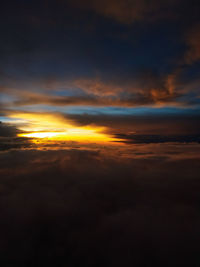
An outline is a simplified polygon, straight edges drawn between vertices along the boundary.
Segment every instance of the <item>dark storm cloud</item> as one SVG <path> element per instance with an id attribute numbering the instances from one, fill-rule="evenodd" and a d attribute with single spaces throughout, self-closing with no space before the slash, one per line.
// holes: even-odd
<path id="1" fill-rule="evenodd" d="M 148 116 L 144 115 L 114 115 L 96 114 L 98 115 L 84 114 L 80 115 L 76 114 L 77 115 L 63 115 L 68 119 L 72 120 L 76 124 L 81 126 L 90 125 L 94 125 L 107 127 L 107 131 L 112 134 L 129 133 L 153 135 L 157 134 L 164 135 L 164 134 L 171 135 L 198 135 L 200 132 L 200 117 L 198 114 L 184 115 L 178 115 L 174 114 L 168 115 L 162 115 L 148 114 Z"/>
<path id="2" fill-rule="evenodd" d="M 17 133 L 19 133 L 19 129 L 18 131 L 15 126 L 5 124 L 4 122 L 3 124 L 0 120 L 0 137 L 16 137 Z"/>
<path id="3" fill-rule="evenodd" d="M 8 137 L 0 137 L 0 153 L 1 151 L 14 150 L 25 149 L 27 148 L 34 147 L 34 146 L 30 141 L 29 139 L 21 137 L 12 137 L 6 138 Z"/>
<path id="4" fill-rule="evenodd" d="M 1 176 L 0 189 L 1 233 L 0 246 L 1 262 L 4 267 L 11 266 L 40 266 L 44 264 L 51 266 L 100 266 L 146 266 L 150 264 L 154 266 L 196 266 L 199 261 L 199 225 L 200 221 L 199 208 L 199 161 L 198 152 L 192 147 L 174 147 L 168 155 L 161 147 L 162 154 L 158 153 L 158 147 L 142 148 L 141 152 L 137 146 L 132 152 L 138 151 L 138 155 L 125 157 L 117 149 L 111 155 L 107 149 L 105 153 L 100 150 L 94 151 L 89 150 L 51 151 L 18 151 L 0 153 L 0 170 Z"/>
<path id="5" fill-rule="evenodd" d="M 27 148 L 33 146 L 30 142 L 30 139 L 16 136 L 21 132 L 16 127 L 5 123 L 0 122 L 0 151 L 4 151 L 12 149 L 20 149 Z"/>
<path id="6" fill-rule="evenodd" d="M 141 135 L 133 134 L 117 134 L 116 137 L 120 139 L 124 140 L 125 143 L 134 144 L 142 144 L 161 143 L 174 143 L 172 142 L 179 143 L 200 143 L 200 133 L 197 135 L 145 135 L 139 134 Z"/>
<path id="7" fill-rule="evenodd" d="M 0 51 L 1 55 L 0 70 L 0 91 L 12 95 L 16 100 L 16 105 L 45 104 L 56 106 L 70 105 L 125 106 L 156 105 L 160 104 L 171 105 L 199 105 L 198 98 L 198 93 L 189 96 L 191 89 L 188 85 L 188 91 L 184 89 L 183 83 L 177 72 L 177 68 L 181 68 L 179 62 L 190 63 L 186 68 L 190 69 L 190 65 L 198 60 L 198 34 L 199 6 L 196 1 L 142 1 L 130 1 L 126 0 L 106 1 L 25 1 L 8 1 L 2 4 L 1 27 L 1 38 Z M 61 89 L 67 93 L 70 89 L 71 96 L 52 97 L 47 89 L 51 89 L 56 93 Z M 75 94 L 77 86 L 85 95 Z M 26 91 L 27 95 L 20 98 L 20 90 Z M 41 92 L 41 96 L 33 96 L 34 91 Z"/>

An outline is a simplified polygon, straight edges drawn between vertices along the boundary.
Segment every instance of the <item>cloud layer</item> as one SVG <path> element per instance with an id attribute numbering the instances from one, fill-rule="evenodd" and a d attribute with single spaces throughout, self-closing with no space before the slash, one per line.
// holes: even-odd
<path id="1" fill-rule="evenodd" d="M 173 145 L 159 146 L 153 145 L 137 146 L 128 151 L 119 149 L 89 149 L 85 150 L 79 149 L 51 151 L 22 150 L 0 153 L 0 169 L 1 179 L 0 186 L 1 194 L 0 209 L 1 213 L 0 244 L 0 253 L 3 266 L 24 266 L 48 264 L 50 266 L 57 264 L 61 266 L 91 266 L 116 266 L 117 264 L 129 266 L 146 266 L 150 262 L 155 266 L 176 266 L 186 264 L 194 267 L 199 261 L 198 236 L 200 219 L 199 212 L 199 147 L 192 145 L 183 146 Z"/>

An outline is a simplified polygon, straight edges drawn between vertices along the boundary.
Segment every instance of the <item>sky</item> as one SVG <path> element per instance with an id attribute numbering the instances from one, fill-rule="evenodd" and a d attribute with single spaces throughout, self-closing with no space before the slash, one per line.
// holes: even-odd
<path id="1" fill-rule="evenodd" d="M 200 199 L 199 195 L 200 185 L 200 13 L 200 2 L 195 0 L 29 0 L 9 0 L 0 2 L 0 237 L 0 266 L 5 267 L 49 266 L 72 267 L 123 267 L 144 267 L 148 266 L 163 267 L 196 267 L 200 265 L 199 249 Z"/>
<path id="2" fill-rule="evenodd" d="M 23 124 L 31 124 L 31 119 L 38 114 L 50 114 L 55 117 L 62 116 L 66 121 L 70 120 L 74 126 L 87 126 L 92 123 L 94 128 L 104 126 L 104 120 L 117 121 L 119 132 L 124 134 L 124 121 L 130 118 L 131 132 L 140 132 L 134 121 L 143 121 L 144 125 L 148 124 L 149 134 L 153 130 L 148 120 L 157 120 L 161 130 L 169 121 L 176 121 L 177 127 L 168 125 L 172 135 L 181 128 L 182 134 L 199 133 L 198 125 L 200 110 L 199 71 L 200 63 L 200 35 L 199 6 L 198 1 L 161 1 L 153 0 L 148 3 L 144 0 L 140 1 L 117 0 L 101 1 L 96 0 L 78 1 L 23 1 L 19 1 L 7 1 L 1 4 L 0 85 L 0 109 L 1 121 L 15 123 L 21 120 Z M 29 113 L 29 118 L 25 123 L 23 117 Z M 106 125 L 108 131 L 112 132 L 112 125 Z M 39 131 L 48 131 L 41 127 Z M 32 127 L 32 132 L 39 129 Z"/>

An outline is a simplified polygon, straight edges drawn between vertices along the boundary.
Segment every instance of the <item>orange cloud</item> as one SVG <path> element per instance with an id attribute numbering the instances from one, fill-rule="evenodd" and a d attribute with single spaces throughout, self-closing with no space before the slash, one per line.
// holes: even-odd
<path id="1" fill-rule="evenodd" d="M 176 74 L 172 74 L 165 76 L 160 76 L 151 72 L 147 72 L 136 78 L 119 82 L 117 81 L 106 81 L 102 79 L 94 77 L 95 78 L 85 79 L 81 78 L 70 82 L 71 84 L 71 88 L 75 88 L 75 94 L 67 96 L 69 85 L 66 88 L 66 95 L 61 96 L 57 95 L 57 87 L 51 89 L 51 94 L 45 90 L 41 93 L 30 91 L 13 90 L 13 91 L 8 93 L 15 95 L 17 99 L 12 102 L 12 106 L 21 106 L 42 104 L 52 106 L 78 106 L 82 105 L 93 106 L 106 106 L 133 107 L 138 106 L 167 104 L 177 105 L 177 101 L 176 101 L 180 94 L 176 92 Z M 81 92 L 76 91 L 77 87 Z"/>
<path id="2" fill-rule="evenodd" d="M 79 79 L 74 81 L 73 84 L 76 87 L 80 88 L 84 91 L 90 94 L 92 94 L 98 96 L 116 96 L 116 94 L 123 91 L 123 90 L 124 89 L 119 86 L 110 82 L 107 82 L 107 83 L 103 81 L 99 78 L 95 78 L 93 79 Z"/>
<path id="3" fill-rule="evenodd" d="M 83 1 L 77 0 L 73 0 L 72 4 L 77 7 L 91 10 L 96 11 L 96 13 L 100 14 L 106 17 L 111 18 L 121 23 L 128 24 L 132 23 L 136 21 L 154 19 L 167 16 L 167 9 L 171 9 L 181 1 L 179 0 L 165 0 L 161 1 L 155 0 L 151 1 L 139 0 L 130 1 L 130 0 L 88 0 Z"/>

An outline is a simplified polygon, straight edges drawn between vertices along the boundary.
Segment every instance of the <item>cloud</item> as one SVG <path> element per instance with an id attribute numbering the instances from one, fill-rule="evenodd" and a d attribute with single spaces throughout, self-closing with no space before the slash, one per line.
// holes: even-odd
<path id="1" fill-rule="evenodd" d="M 142 71 L 132 79 L 131 75 L 125 79 L 123 76 L 119 78 L 107 80 L 103 76 L 102 78 L 96 77 L 84 78 L 80 78 L 64 82 L 58 80 L 55 86 L 41 90 L 41 94 L 38 90 L 25 90 L 11 89 L 6 92 L 15 99 L 7 105 L 19 106 L 43 104 L 53 106 L 64 106 L 71 105 L 78 106 L 82 105 L 89 106 L 120 106 L 129 107 L 155 105 L 181 105 L 181 102 L 178 103 L 178 99 L 182 96 L 181 91 L 176 91 L 177 83 L 175 74 L 159 75 L 151 71 Z M 60 87 L 62 87 L 62 92 L 63 96 L 59 95 Z"/>
<path id="2" fill-rule="evenodd" d="M 103 96 L 108 97 L 117 96 L 115 95 L 123 91 L 123 88 L 115 83 L 112 83 L 112 81 L 104 81 L 100 78 L 96 77 L 98 78 L 84 79 L 85 78 L 74 80 L 76 81 L 72 81 L 72 86 L 74 86 L 81 89 L 85 92 L 93 95 L 102 97 Z"/>
<path id="3" fill-rule="evenodd" d="M 198 247 L 199 247 L 198 237 L 200 219 L 199 212 L 199 152 L 195 150 L 196 144 L 190 147 L 162 146 L 139 147 L 135 146 L 128 155 L 117 149 L 109 151 L 74 150 L 44 151 L 16 151 L 0 153 L 0 170 L 1 176 L 0 189 L 1 193 L 0 210 L 1 215 L 0 242 L 0 250 L 1 260 L 4 266 L 15 265 L 25 266 L 45 264 L 52 266 L 59 264 L 63 266 L 104 266 L 147 266 L 150 261 L 153 266 L 175 266 L 182 265 L 195 266 L 199 259 Z"/>
<path id="4" fill-rule="evenodd" d="M 5 124 L 6 123 L 2 123 L 0 120 L 0 137 L 16 137 L 17 133 L 21 132 L 14 126 Z"/>
<path id="5" fill-rule="evenodd" d="M 188 31 L 186 38 L 186 44 L 188 48 L 185 54 L 185 62 L 188 64 L 192 64 L 200 60 L 200 24 L 196 25 Z"/>
<path id="6" fill-rule="evenodd" d="M 149 105 L 187 105 L 188 91 L 183 94 L 181 90 L 177 90 L 177 78 L 173 71 L 177 69 L 177 60 L 176 56 L 182 48 L 181 36 L 185 34 L 186 29 L 190 29 L 194 21 L 192 14 L 197 9 L 196 5 L 191 5 L 186 1 L 160 1 L 154 0 L 149 3 L 145 1 L 112 0 L 108 1 L 87 1 L 54 1 L 21 3 L 18 9 L 16 3 L 11 1 L 13 7 L 10 11 L 10 4 L 5 4 L 5 11 L 1 18 L 2 24 L 6 24 L 6 31 L 3 31 L 1 44 L 2 58 L 0 69 L 1 84 L 0 91 L 14 96 L 18 99 L 13 103 L 18 106 L 40 104 L 56 106 L 74 105 L 105 106 L 118 106 L 129 107 Z M 187 62 L 194 61 L 194 57 L 198 57 L 198 28 L 188 35 L 187 42 L 189 50 L 185 57 Z M 58 90 L 69 92 L 69 96 L 57 96 Z M 158 18 L 170 18 L 164 25 Z M 195 97 L 189 101 L 191 106 L 197 104 Z M 145 24 L 144 21 L 155 20 L 155 24 Z M 76 87 L 80 88 L 81 93 L 77 94 Z M 91 24 L 94 29 L 87 29 Z M 35 96 L 33 92 L 41 92 Z M 118 37 L 122 35 L 127 36 L 124 38 Z M 138 78 L 139 71 L 143 72 Z M 174 15 L 178 17 L 174 22 Z M 147 69 L 147 71 L 141 71 L 141 69 Z M 118 25 L 121 23 L 129 25 Z M 180 53 L 180 57 L 185 53 Z M 23 90 L 23 95 L 19 93 Z M 52 89 L 52 94 L 48 92 Z"/>
<path id="7" fill-rule="evenodd" d="M 196 135 L 163 135 L 147 135 L 139 134 L 141 135 L 133 134 L 118 134 L 115 136 L 121 140 L 124 140 L 125 143 L 134 144 L 142 144 L 161 143 L 200 143 L 200 133 Z"/>
<path id="8" fill-rule="evenodd" d="M 20 149 L 27 148 L 33 146 L 33 144 L 31 144 L 30 139 L 26 138 L 22 138 L 17 136 L 21 131 L 14 126 L 4 123 L 0 122 L 0 151 L 4 151 L 12 149 Z"/>
<path id="9" fill-rule="evenodd" d="M 113 107 L 111 106 L 120 107 L 132 107 L 153 105 L 171 103 L 177 105 L 175 100 L 179 95 L 171 95 L 161 89 L 162 90 L 156 90 L 152 89 L 150 92 L 146 93 L 131 94 L 125 97 L 121 96 L 109 97 L 99 97 L 92 95 L 73 96 L 65 97 L 66 96 L 60 97 L 51 97 L 47 95 L 46 96 L 42 95 L 38 95 L 27 97 L 22 97 L 22 99 L 13 102 L 13 107 L 17 106 L 36 105 L 41 104 L 53 106 L 81 106 L 106 107 Z"/>
<path id="10" fill-rule="evenodd" d="M 161 1 L 154 0 L 150 2 L 143 0 L 136 0 L 132 1 L 128 0 L 108 0 L 110 1 L 102 0 L 97 0 L 93 1 L 89 0 L 83 1 L 85 2 L 75 0 L 73 3 L 76 7 L 80 7 L 91 10 L 96 11 L 97 13 L 109 18 L 111 18 L 119 22 L 123 23 L 128 24 L 139 21 L 156 19 L 160 18 L 167 17 L 170 9 L 172 13 L 173 8 L 180 2 L 178 1 L 165 0 L 161 2 Z M 164 12 L 165 9 L 165 14 Z"/>
<path id="11" fill-rule="evenodd" d="M 167 114 L 148 114 L 147 117 L 145 112 L 144 115 L 139 114 L 131 115 L 114 115 L 98 114 L 94 115 L 90 114 L 86 114 L 62 115 L 71 120 L 77 125 L 83 125 L 81 126 L 90 125 L 94 125 L 106 127 L 107 130 L 112 134 L 128 133 L 146 135 L 173 135 L 177 136 L 192 135 L 198 135 L 200 132 L 200 116 L 197 114 L 186 115 L 180 114 L 179 115 L 174 113 L 166 115 Z"/>

